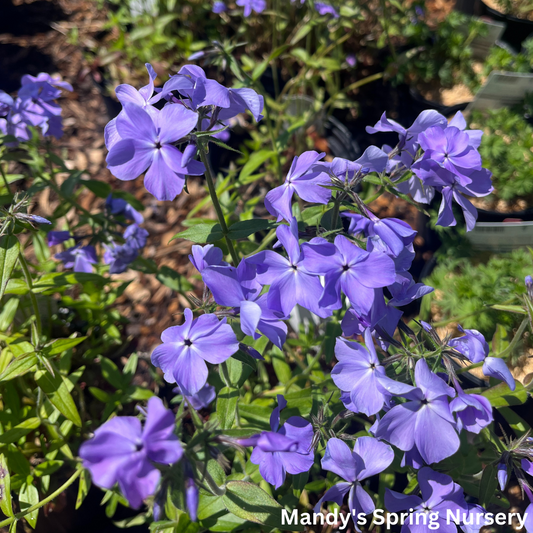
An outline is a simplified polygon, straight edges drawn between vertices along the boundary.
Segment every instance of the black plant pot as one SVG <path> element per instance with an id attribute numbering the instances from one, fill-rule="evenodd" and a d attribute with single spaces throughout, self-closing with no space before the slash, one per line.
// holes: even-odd
<path id="1" fill-rule="evenodd" d="M 481 0 L 480 5 L 480 16 L 487 16 L 497 21 L 503 22 L 507 25 L 502 36 L 500 39 L 509 44 L 517 50 L 520 50 L 523 41 L 533 34 L 533 21 L 518 18 L 511 15 L 507 15 L 489 7 Z"/>
<path id="2" fill-rule="evenodd" d="M 489 210 L 478 209 L 478 222 L 503 222 L 508 219 L 515 219 L 523 221 L 533 221 L 533 208 L 529 208 L 521 211 L 507 212 L 501 212 Z"/>
<path id="3" fill-rule="evenodd" d="M 414 108 L 417 108 L 419 113 L 427 109 L 434 109 L 446 117 L 450 117 L 458 111 L 464 111 L 470 102 L 462 102 L 452 106 L 448 106 L 438 102 L 424 98 L 416 88 L 411 86 L 409 89 L 409 93 L 412 99 Z"/>

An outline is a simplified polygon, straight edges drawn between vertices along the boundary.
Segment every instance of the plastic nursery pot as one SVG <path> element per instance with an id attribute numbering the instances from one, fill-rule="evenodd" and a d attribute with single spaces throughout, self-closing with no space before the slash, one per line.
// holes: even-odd
<path id="1" fill-rule="evenodd" d="M 434 109 L 446 117 L 449 117 L 453 115 L 458 111 L 464 111 L 470 102 L 462 102 L 452 106 L 448 106 L 436 101 L 427 99 L 413 86 L 409 86 L 409 93 L 413 104 L 413 108 L 417 110 L 417 115 L 423 111 L 429 109 Z"/>
<path id="2" fill-rule="evenodd" d="M 523 41 L 533 33 L 533 21 L 525 19 L 518 18 L 514 16 L 505 14 L 490 7 L 481 0 L 480 3 L 480 11 L 479 15 L 483 16 L 487 16 L 497 21 L 504 22 L 506 27 L 502 36 L 501 39 L 509 44 L 516 49 L 520 50 Z"/>
<path id="3" fill-rule="evenodd" d="M 533 208 L 529 208 L 521 211 L 501 212 L 492 210 L 488 210 L 478 209 L 478 222 L 505 222 L 514 220 L 519 221 L 524 221 L 528 222 L 533 221 Z"/>

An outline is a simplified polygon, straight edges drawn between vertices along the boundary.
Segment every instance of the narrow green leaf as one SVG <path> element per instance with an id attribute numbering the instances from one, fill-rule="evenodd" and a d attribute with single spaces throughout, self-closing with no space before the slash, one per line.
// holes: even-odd
<path id="1" fill-rule="evenodd" d="M 523 404 L 527 399 L 527 391 L 521 383 L 515 380 L 516 387 L 514 391 L 510 390 L 506 383 L 501 383 L 480 393 L 489 400 L 492 406 L 497 408 Z M 466 392 L 475 392 L 470 390 L 469 390 Z"/>
<path id="2" fill-rule="evenodd" d="M 219 392 L 217 400 L 217 415 L 221 429 L 228 429 L 232 427 L 235 417 L 239 395 L 238 389 L 231 387 L 224 387 Z"/>
<path id="3" fill-rule="evenodd" d="M 251 155 L 249 159 L 240 172 L 238 180 L 240 181 L 244 180 L 260 167 L 263 163 L 274 155 L 275 155 L 275 152 L 271 150 L 260 150 L 255 152 Z"/>
<path id="4" fill-rule="evenodd" d="M 27 509 L 39 503 L 39 497 L 37 488 L 33 484 L 23 483 L 19 496 L 19 502 L 22 513 Z M 32 528 L 35 529 L 37 521 L 38 515 L 38 509 L 28 514 L 24 516 L 24 517 Z"/>
<path id="5" fill-rule="evenodd" d="M 11 361 L 7 368 L 0 375 L 0 382 L 10 380 L 23 374 L 30 370 L 38 361 L 37 355 L 33 352 L 29 352 L 22 355 Z"/>
<path id="6" fill-rule="evenodd" d="M 90 488 L 91 484 L 90 476 L 87 475 L 87 471 L 83 470 L 80 476 L 79 480 L 79 484 L 78 491 L 75 508 L 76 510 L 79 509 L 88 493 Z"/>
<path id="7" fill-rule="evenodd" d="M 0 314 L 0 331 L 6 331 L 12 323 L 14 319 L 20 300 L 17 298 L 10 298 L 4 305 L 1 313 Z"/>
<path id="8" fill-rule="evenodd" d="M 258 486 L 252 483 L 244 481 L 231 481 L 226 484 L 226 493 L 222 498 L 227 510 L 238 517 L 253 522 L 282 530 L 286 530 L 286 526 L 282 525 L 281 516 L 282 506 L 262 489 Z M 305 528 L 298 526 L 290 526 L 296 530 L 300 531 Z"/>
<path id="9" fill-rule="evenodd" d="M 480 505 L 486 508 L 493 496 L 496 492 L 498 484 L 496 473 L 496 469 L 491 463 L 484 468 L 479 489 L 479 501 Z"/>
<path id="10" fill-rule="evenodd" d="M 96 180 L 82 180 L 81 183 L 94 194 L 98 197 L 106 199 L 111 192 L 111 188 L 110 185 L 102 181 Z"/>
<path id="11" fill-rule="evenodd" d="M 40 422 L 39 418 L 33 417 L 25 420 L 11 429 L 6 431 L 0 435 L 0 444 L 7 444 L 12 443 L 18 441 L 22 437 L 28 434 L 32 431 L 36 429 L 40 426 Z"/>
<path id="12" fill-rule="evenodd" d="M 79 337 L 75 338 L 56 339 L 49 344 L 43 348 L 43 352 L 48 356 L 56 355 L 61 353 L 79 344 L 84 341 L 88 337 Z"/>
<path id="13" fill-rule="evenodd" d="M 41 370 L 35 373 L 35 379 L 38 385 L 43 391 L 49 399 L 52 404 L 68 419 L 72 421 L 76 425 L 80 427 L 82 425 L 80 416 L 74 401 L 62 376 L 57 369 L 54 368 L 54 377 L 46 370 Z"/>
<path id="14" fill-rule="evenodd" d="M 100 362 L 103 377 L 114 387 L 117 389 L 124 389 L 124 384 L 123 376 L 122 374 L 114 362 L 107 358 L 101 356 Z"/>
<path id="15" fill-rule="evenodd" d="M 229 227 L 228 237 L 233 240 L 242 239 L 247 237 L 257 232 L 268 230 L 277 226 L 275 222 L 265 219 L 251 219 L 253 220 L 240 221 Z"/>
<path id="16" fill-rule="evenodd" d="M 11 494 L 11 484 L 9 470 L 6 458 L 4 454 L 0 454 L 0 509 L 5 515 L 9 517 L 13 516 L 13 512 Z"/>
<path id="17" fill-rule="evenodd" d="M 17 261 L 20 250 L 20 244 L 16 236 L 12 235 L 5 235 L 0 238 L 0 298 L 2 298 L 6 290 L 7 285 Z"/>
<path id="18" fill-rule="evenodd" d="M 214 222 L 197 224 L 173 236 L 171 241 L 177 238 L 186 239 L 196 243 L 200 243 L 202 244 L 214 242 L 223 238 L 222 229 L 218 223 L 213 221 Z"/>

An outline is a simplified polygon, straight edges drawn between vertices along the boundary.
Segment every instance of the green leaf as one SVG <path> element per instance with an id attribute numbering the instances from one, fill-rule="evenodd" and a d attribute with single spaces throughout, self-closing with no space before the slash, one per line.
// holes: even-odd
<path id="1" fill-rule="evenodd" d="M 16 236 L 12 235 L 5 235 L 0 238 L 0 298 L 2 298 L 6 290 L 8 282 L 18 258 L 20 250 L 20 244 Z"/>
<path id="2" fill-rule="evenodd" d="M 0 375 L 0 382 L 10 380 L 15 378 L 25 373 L 31 369 L 38 361 L 37 356 L 35 352 L 31 352 L 22 355 L 11 361 L 7 368 Z"/>
<path id="3" fill-rule="evenodd" d="M 11 298 L 5 303 L 0 316 L 0 331 L 6 331 L 12 323 L 14 319 L 19 303 L 19 298 Z"/>
<path id="4" fill-rule="evenodd" d="M 292 372 L 290 367 L 286 361 L 283 352 L 276 347 L 273 348 L 272 355 L 272 364 L 275 373 L 278 379 L 281 384 L 286 384 L 290 380 L 292 376 Z"/>
<path id="5" fill-rule="evenodd" d="M 85 469 L 81 473 L 79 480 L 79 484 L 78 491 L 75 508 L 76 510 L 79 509 L 88 493 L 91 485 L 91 481 L 90 477 Z"/>
<path id="6" fill-rule="evenodd" d="M 496 468 L 491 464 L 489 464 L 484 468 L 479 489 L 479 501 L 480 505 L 486 508 L 493 496 L 496 492 L 498 484 L 496 473 Z"/>
<path id="7" fill-rule="evenodd" d="M 239 393 L 238 389 L 231 387 L 224 387 L 219 392 L 217 400 L 217 415 L 221 429 L 228 429 L 232 427 L 235 417 L 237 406 L 237 402 L 239 398 Z"/>
<path id="8" fill-rule="evenodd" d="M 260 150 L 253 153 L 250 157 L 247 162 L 242 169 L 239 175 L 238 180 L 243 181 L 261 166 L 264 162 L 276 154 L 271 150 Z"/>
<path id="9" fill-rule="evenodd" d="M 527 311 L 521 306 L 515 305 L 492 305 L 491 308 L 497 310 L 510 312 L 520 314 L 526 315 Z"/>
<path id="10" fill-rule="evenodd" d="M 122 374 L 114 362 L 107 358 L 101 356 L 100 362 L 103 377 L 114 387 L 117 389 L 123 389 L 124 385 L 124 382 Z"/>
<path id="11" fill-rule="evenodd" d="M 36 476 L 40 477 L 53 474 L 64 464 L 64 461 L 58 460 L 49 460 L 35 466 L 34 471 Z"/>
<path id="12" fill-rule="evenodd" d="M 227 385 L 232 385 L 238 388 L 242 386 L 248 377 L 254 369 L 246 360 L 244 361 L 241 359 L 235 357 L 238 353 L 232 357 L 225 362 L 228 371 L 229 379 L 230 383 Z"/>
<path id="13" fill-rule="evenodd" d="M 227 510 L 238 517 L 252 522 L 283 530 L 287 530 L 281 520 L 281 505 L 258 486 L 252 483 L 244 481 L 231 481 L 226 484 L 226 493 L 222 498 Z M 295 530 L 303 530 L 303 528 L 295 527 Z"/>
<path id="14" fill-rule="evenodd" d="M 19 496 L 19 502 L 22 513 L 27 509 L 39 503 L 39 497 L 37 488 L 32 484 L 24 483 L 21 489 Z M 24 517 L 32 528 L 35 528 L 36 526 L 38 515 L 38 509 L 24 516 Z"/>
<path id="15" fill-rule="evenodd" d="M 186 239 L 196 243 L 202 244 L 215 242 L 223 238 L 223 234 L 221 226 L 216 222 L 214 222 L 197 224 L 173 236 L 171 241 L 177 238 Z"/>
<path id="16" fill-rule="evenodd" d="M 84 341 L 88 337 L 79 337 L 75 338 L 56 339 L 42 349 L 47 356 L 51 356 L 59 354 L 79 344 Z"/>
<path id="17" fill-rule="evenodd" d="M 514 391 L 510 390 L 506 383 L 501 383 L 480 393 L 489 400 L 492 406 L 498 408 L 516 405 L 520 405 L 526 402 L 528 394 L 527 391 L 520 382 L 515 381 L 516 387 Z M 469 390 L 466 392 L 474 392 Z"/>
<path id="18" fill-rule="evenodd" d="M 192 289 L 192 287 L 185 277 L 180 275 L 179 273 L 167 266 L 162 266 L 159 270 L 156 277 L 159 282 L 177 292 L 181 292 Z"/>
<path id="19" fill-rule="evenodd" d="M 94 180 L 82 180 L 81 183 L 98 197 L 106 199 L 111 192 L 111 188 L 110 185 L 102 181 Z"/>
<path id="20" fill-rule="evenodd" d="M 13 516 L 13 512 L 11 494 L 11 485 L 9 469 L 8 467 L 6 458 L 4 454 L 0 454 L 0 509 L 5 515 L 9 517 Z"/>
<path id="21" fill-rule="evenodd" d="M 294 36 L 291 40 L 290 45 L 294 45 L 304 38 L 312 29 L 314 24 L 310 22 L 300 27 Z"/>
<path id="22" fill-rule="evenodd" d="M 90 282 L 99 287 L 103 287 L 109 280 L 97 274 L 80 272 L 72 272 L 68 273 L 50 273 L 44 275 L 33 283 L 33 292 L 40 293 L 49 290 L 54 290 L 60 287 L 70 286 L 79 283 L 85 283 Z"/>
<path id="23" fill-rule="evenodd" d="M 257 232 L 271 229 L 277 226 L 275 222 L 264 219 L 251 219 L 253 220 L 241 221 L 234 224 L 229 228 L 228 237 L 233 240 L 243 239 Z"/>
<path id="24" fill-rule="evenodd" d="M 76 425 L 80 427 L 82 425 L 80 416 L 74 401 L 62 376 L 56 368 L 54 368 L 54 376 L 47 370 L 41 370 L 35 373 L 35 379 L 38 385 L 43 391 L 51 402 L 66 418 L 70 420 Z"/>
<path id="25" fill-rule="evenodd" d="M 33 417 L 25 420 L 11 429 L 6 431 L 0 435 L 0 444 L 7 444 L 11 443 L 16 442 L 22 437 L 28 434 L 39 427 L 41 423 L 39 418 Z"/>
<path id="26" fill-rule="evenodd" d="M 517 436 L 521 436 L 526 433 L 530 429 L 530 425 L 522 418 L 511 409 L 508 407 L 503 407 L 498 410 L 504 417 Z"/>

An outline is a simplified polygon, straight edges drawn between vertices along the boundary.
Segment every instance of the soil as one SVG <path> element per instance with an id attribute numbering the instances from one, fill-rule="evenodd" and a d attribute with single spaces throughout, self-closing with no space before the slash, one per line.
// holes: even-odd
<path id="1" fill-rule="evenodd" d="M 496 11 L 510 15 L 521 19 L 533 21 L 533 11 L 528 13 L 529 12 L 522 13 L 518 11 L 518 7 L 508 12 L 504 11 L 504 9 L 500 2 L 496 0 L 482 0 L 487 6 Z M 523 2 L 517 2 L 517 4 L 521 4 Z"/>

